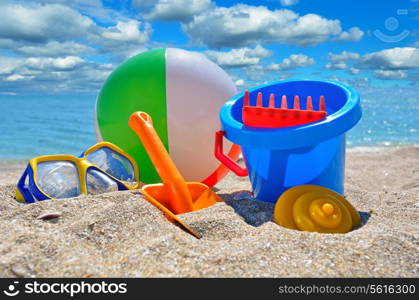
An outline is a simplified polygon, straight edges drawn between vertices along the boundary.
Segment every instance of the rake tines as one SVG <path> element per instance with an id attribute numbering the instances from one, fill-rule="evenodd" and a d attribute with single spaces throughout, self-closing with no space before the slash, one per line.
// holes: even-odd
<path id="1" fill-rule="evenodd" d="M 255 106 L 250 106 L 250 96 L 248 91 L 245 91 L 243 103 L 242 116 L 244 125 L 253 127 L 266 128 L 272 128 L 287 127 L 301 125 L 317 121 L 326 118 L 326 109 L 324 96 L 320 96 L 319 103 L 319 110 L 313 110 L 312 96 L 307 96 L 306 103 L 306 110 L 301 109 L 300 103 L 300 99 L 298 95 L 294 96 L 293 108 L 288 108 L 287 99 L 285 95 L 282 95 L 280 108 L 275 108 L 275 95 L 270 93 L 268 107 L 264 107 L 263 104 L 262 93 L 258 92 Z"/>

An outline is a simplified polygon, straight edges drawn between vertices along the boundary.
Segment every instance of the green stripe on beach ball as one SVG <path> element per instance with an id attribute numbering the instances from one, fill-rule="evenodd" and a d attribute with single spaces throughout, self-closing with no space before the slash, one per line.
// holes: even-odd
<path id="1" fill-rule="evenodd" d="M 161 138 L 164 145 L 168 150 L 168 145 L 166 101 L 166 90 L 165 49 L 159 49 L 148 51 L 132 57 L 121 65 L 109 76 L 101 90 L 97 100 L 96 107 L 97 128 L 102 139 L 115 144 L 130 154 L 137 162 L 139 169 L 141 181 L 147 183 L 159 182 L 160 179 L 141 142 L 138 137 L 128 126 L 128 120 L 131 114 L 136 111 L 144 111 L 151 115 L 155 129 Z"/>

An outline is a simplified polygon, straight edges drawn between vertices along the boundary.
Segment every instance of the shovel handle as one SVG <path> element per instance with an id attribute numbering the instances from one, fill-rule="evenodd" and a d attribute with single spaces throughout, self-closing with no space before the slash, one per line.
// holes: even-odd
<path id="1" fill-rule="evenodd" d="M 187 185 L 170 156 L 153 126 L 152 120 L 151 116 L 144 112 L 134 112 L 129 119 L 129 125 L 139 137 L 152 162 L 155 167 L 157 172 L 165 185 L 167 186 L 169 202 L 172 206 L 173 212 L 177 214 L 193 211 L 194 209 L 191 195 Z"/>
<path id="2" fill-rule="evenodd" d="M 233 172 L 237 175 L 241 177 L 248 176 L 248 171 L 246 168 L 242 168 L 239 164 L 223 153 L 223 138 L 225 135 L 225 131 L 220 130 L 215 132 L 215 143 L 214 154 L 216 158 Z"/>

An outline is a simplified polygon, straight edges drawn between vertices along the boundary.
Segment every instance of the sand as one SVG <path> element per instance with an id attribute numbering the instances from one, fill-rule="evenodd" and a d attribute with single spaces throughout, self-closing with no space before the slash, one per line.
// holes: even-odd
<path id="1" fill-rule="evenodd" d="M 142 198 L 138 191 L 117 192 L 96 196 L 44 201 L 29 205 L 19 204 L 13 199 L 14 185 L 26 164 L 19 162 L 0 162 L 0 277 L 418 277 L 419 147 L 407 147 L 373 152 L 352 152 L 347 154 L 346 179 L 346 197 L 361 213 L 363 225 L 348 234 L 323 234 L 294 231 L 276 225 L 272 220 L 273 205 L 249 199 L 247 192 L 251 189 L 248 180 L 230 175 L 217 186 L 217 192 L 225 201 L 207 209 L 183 215 L 182 219 L 204 236 L 198 240 L 167 221 L 157 209 Z M 58 217 L 44 221 L 39 216 L 52 213 Z"/>

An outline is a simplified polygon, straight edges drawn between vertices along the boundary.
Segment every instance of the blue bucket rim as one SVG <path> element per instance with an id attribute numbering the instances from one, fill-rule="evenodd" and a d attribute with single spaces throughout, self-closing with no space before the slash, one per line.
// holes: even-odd
<path id="1" fill-rule="evenodd" d="M 326 83 L 337 86 L 343 90 L 347 97 L 346 103 L 338 110 L 321 121 L 292 127 L 280 128 L 250 128 L 245 126 L 234 118 L 232 114 L 232 109 L 235 102 L 244 96 L 244 92 L 235 95 L 222 106 L 220 113 L 220 117 L 222 128 L 226 133 L 226 138 L 232 142 L 244 147 L 271 149 L 283 149 L 307 147 L 317 144 L 325 140 L 333 138 L 344 133 L 356 125 L 360 119 L 362 114 L 360 104 L 360 98 L 358 93 L 351 87 L 339 82 L 331 80 L 312 80 L 291 79 L 287 80 L 275 81 L 249 89 L 249 93 L 268 86 L 281 84 L 289 82 L 317 82 Z"/>

